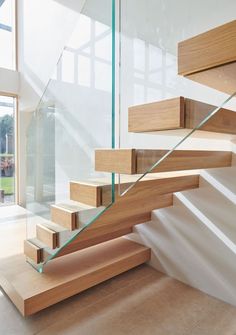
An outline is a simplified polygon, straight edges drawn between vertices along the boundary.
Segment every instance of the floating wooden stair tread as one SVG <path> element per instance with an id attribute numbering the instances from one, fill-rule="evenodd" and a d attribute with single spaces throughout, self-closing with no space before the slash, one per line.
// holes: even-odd
<path id="1" fill-rule="evenodd" d="M 113 172 L 123 174 L 140 174 L 144 173 L 149 169 L 168 152 L 164 150 L 134 149 L 101 149 L 95 151 L 95 167 L 96 171 Z M 232 161 L 232 152 L 226 151 L 210 151 L 188 150 L 176 150 L 158 166 L 151 171 L 154 173 L 158 172 L 184 170 L 199 169 L 222 167 L 230 166 Z"/>
<path id="2" fill-rule="evenodd" d="M 128 240 L 124 238 L 119 238 L 78 252 L 70 255 L 65 258 L 59 258 L 49 263 L 45 268 L 45 273 L 41 274 L 37 273 L 30 265 L 26 263 L 24 255 L 17 255 L 1 261 L 0 268 L 0 285 L 22 314 L 26 316 L 33 314 L 43 309 L 78 293 L 98 284 L 135 267 L 150 260 L 150 249 L 144 246 Z"/>
<path id="3" fill-rule="evenodd" d="M 36 225 L 36 240 L 41 242 L 45 245 L 51 249 L 54 249 L 60 246 L 60 234 L 64 234 L 68 231 L 63 227 L 51 221 L 43 219 L 39 217 L 35 219 Z"/>
<path id="4" fill-rule="evenodd" d="M 226 93 L 232 94 L 236 89 L 236 19 L 235 21 L 230 22 L 201 34 L 179 43 L 178 48 L 178 74 L 186 76 L 192 80 L 196 81 Z"/>
<path id="5" fill-rule="evenodd" d="M 65 228 L 72 231 L 73 230 L 79 229 L 86 225 L 90 219 L 91 218 L 98 214 L 104 208 L 97 208 L 86 205 L 85 204 L 77 203 L 74 201 L 69 201 L 67 202 L 54 205 L 51 206 L 51 220 L 59 225 L 60 225 Z"/>
<path id="6" fill-rule="evenodd" d="M 146 132 L 177 129 L 183 128 L 192 129 L 199 125 L 207 116 L 218 107 L 191 99 L 180 97 L 175 98 L 129 108 L 129 132 Z M 236 134 L 236 112 L 223 108 L 203 125 L 199 130 L 228 134 Z"/>
<path id="7" fill-rule="evenodd" d="M 46 226 L 41 224 L 37 224 L 36 227 L 36 235 L 37 239 L 41 241 L 46 244 L 46 245 L 52 249 L 53 249 L 57 248 L 58 244 L 58 233 Z"/>
<path id="8" fill-rule="evenodd" d="M 180 97 L 175 98 L 162 101 L 135 106 L 129 107 L 128 112 L 128 128 L 129 132 L 140 132 L 153 131 L 167 129 L 173 129 L 184 128 L 184 98 Z"/>
<path id="9" fill-rule="evenodd" d="M 70 196 L 71 200 L 79 202 L 83 202 L 87 205 L 97 207 L 104 206 L 108 206 L 111 202 L 112 197 L 111 196 L 112 187 L 110 178 L 101 178 L 96 180 L 82 181 L 74 181 L 70 182 Z M 194 175 L 198 174 L 198 171 L 172 171 L 174 172 L 152 174 L 148 175 L 144 179 L 140 180 L 141 183 L 145 181 L 157 179 L 163 179 L 167 178 L 184 176 L 189 175 Z M 115 183 L 115 188 L 116 196 L 120 196 L 118 195 L 118 188 L 121 194 L 138 179 L 135 175 L 127 175 L 121 177 L 123 178 Z M 84 189 L 86 194 L 85 196 Z"/>
<path id="10" fill-rule="evenodd" d="M 35 239 L 33 240 L 25 240 L 24 243 L 24 252 L 25 256 L 32 260 L 35 264 L 38 264 L 42 262 L 43 256 L 43 248 L 37 245 L 37 241 L 35 244 Z"/>

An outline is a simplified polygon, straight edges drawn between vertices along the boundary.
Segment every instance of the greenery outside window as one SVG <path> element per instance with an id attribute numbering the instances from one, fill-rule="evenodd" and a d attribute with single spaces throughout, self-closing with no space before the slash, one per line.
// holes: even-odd
<path id="1" fill-rule="evenodd" d="M 0 96 L 0 205 L 7 204 L 11 204 L 15 202 L 15 105 L 16 105 L 14 97 Z"/>

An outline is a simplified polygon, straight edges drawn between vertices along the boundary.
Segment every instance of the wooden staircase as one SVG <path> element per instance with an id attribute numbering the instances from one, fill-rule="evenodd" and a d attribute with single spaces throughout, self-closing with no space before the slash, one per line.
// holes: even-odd
<path id="1" fill-rule="evenodd" d="M 51 205 L 51 220 L 40 220 L 36 227 L 36 236 L 24 242 L 24 255 L 35 265 L 42 263 L 56 253 L 54 260 L 48 263 L 43 274 L 38 274 L 25 260 L 22 256 L 17 256 L 0 266 L 0 284 L 24 316 L 29 315 L 112 277 L 150 260 L 151 249 L 122 237 L 132 232 L 135 225 L 149 221 L 153 210 L 173 206 L 173 193 L 199 188 L 199 173 L 193 170 L 227 167 L 232 165 L 232 151 L 175 150 L 172 154 L 153 169 L 151 175 L 141 180 L 123 196 L 118 195 L 118 184 L 115 185 L 116 201 L 105 212 L 104 210 L 111 202 L 111 184 L 98 180 L 85 182 L 70 181 L 70 202 Z M 179 44 L 179 73 L 190 78 L 226 92 L 231 92 L 236 85 L 235 72 L 236 50 L 234 46 L 236 42 L 236 21 Z M 147 132 L 185 128 L 192 129 L 215 107 L 198 101 L 181 97 L 129 108 L 129 132 Z M 144 174 L 169 151 L 165 150 L 133 149 L 109 149 L 95 150 L 95 170 L 129 175 L 130 179 L 121 184 L 121 189 L 126 190 L 131 186 L 134 180 L 131 175 Z M 227 109 L 221 109 L 201 130 L 231 134 L 236 134 L 236 113 Z M 225 77 L 223 81 L 219 79 L 219 74 Z M 93 223 L 87 227 L 89 222 Z"/>
<path id="2" fill-rule="evenodd" d="M 143 180 L 138 184 L 123 197 L 117 197 L 116 201 L 109 210 L 105 212 L 89 227 L 79 234 L 73 242 L 64 248 L 58 253 L 57 257 L 100 243 L 131 233 L 134 225 L 142 223 L 149 220 L 151 216 L 151 211 L 155 208 L 160 208 L 172 205 L 172 194 L 177 191 L 191 189 L 198 187 L 198 182 L 199 178 L 196 172 L 190 174 L 176 173 L 168 174 L 159 174 L 147 180 Z M 74 205 L 74 212 L 68 211 L 68 206 L 62 205 L 51 206 L 51 221 L 40 222 L 36 227 L 36 238 L 25 241 L 25 253 L 34 263 L 38 264 L 44 262 L 49 256 L 55 252 L 53 249 L 63 246 L 68 239 L 73 237 L 78 231 L 79 225 L 75 220 L 79 220 L 79 215 L 84 214 L 88 215 L 88 208 L 81 212 L 81 202 L 77 213 Z M 84 224 L 94 217 L 95 213 L 92 213 L 90 218 L 84 219 Z M 75 221 L 76 229 L 72 229 L 72 223 Z M 128 187 L 132 183 L 124 183 L 123 186 Z M 99 214 L 100 208 L 92 208 Z M 94 194 L 94 190 L 90 187 L 91 194 Z M 107 184 L 104 189 L 107 194 Z M 97 189 L 97 183 L 93 186 Z"/>

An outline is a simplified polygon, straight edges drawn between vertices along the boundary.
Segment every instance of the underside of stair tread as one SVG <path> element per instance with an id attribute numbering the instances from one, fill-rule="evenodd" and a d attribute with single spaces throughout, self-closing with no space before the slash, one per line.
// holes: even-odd
<path id="1" fill-rule="evenodd" d="M 182 128 L 193 129 L 197 127 L 212 112 L 218 107 L 184 97 L 177 97 L 152 103 L 129 108 L 129 132 L 151 132 L 163 130 L 174 130 Z M 222 108 L 203 125 L 198 129 L 203 131 L 226 134 L 236 134 L 236 112 L 234 111 Z M 181 120 L 181 122 L 177 121 L 173 124 L 173 120 Z M 168 111 L 169 114 L 165 113 Z"/>
<path id="2" fill-rule="evenodd" d="M 190 79 L 218 90 L 224 92 L 231 94 L 235 92 L 236 82 L 235 74 L 236 68 L 236 52 L 235 48 L 236 40 L 236 20 L 217 27 L 206 32 L 186 40 L 179 43 L 178 48 L 178 74 L 186 76 Z"/>
<path id="3" fill-rule="evenodd" d="M 118 238 L 118 239 L 106 242 L 86 249 L 70 255 L 65 258 L 57 259 L 49 263 L 45 268 L 44 274 L 40 275 L 27 263 L 22 255 L 17 255 L 9 259 L 5 259 L 0 265 L 0 283 L 2 287 L 23 315 L 29 315 L 34 313 L 80 292 L 150 260 L 150 249 L 140 244 L 128 240 L 124 238 Z"/>
<path id="4" fill-rule="evenodd" d="M 123 174 L 140 174 L 145 173 L 148 171 L 152 173 L 174 171 L 202 169 L 231 166 L 232 160 L 232 152 L 228 151 L 189 150 L 175 150 L 167 157 L 161 161 L 160 160 L 169 152 L 168 150 L 148 149 L 100 149 L 95 151 L 95 167 L 96 171 L 111 172 Z M 161 164 L 155 165 L 159 160 Z"/>

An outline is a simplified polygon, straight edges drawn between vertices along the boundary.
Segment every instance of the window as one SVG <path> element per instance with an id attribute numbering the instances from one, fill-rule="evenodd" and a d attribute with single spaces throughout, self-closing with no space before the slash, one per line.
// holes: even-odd
<path id="1" fill-rule="evenodd" d="M 15 70 L 16 66 L 15 43 L 15 0 L 0 0 L 0 43 L 1 47 L 0 58 L 0 67 L 11 69 Z"/>
<path id="2" fill-rule="evenodd" d="M 0 96 L 0 205 L 6 204 L 10 204 L 15 202 L 15 142 L 14 138 L 15 132 L 15 98 L 6 96 Z"/>

